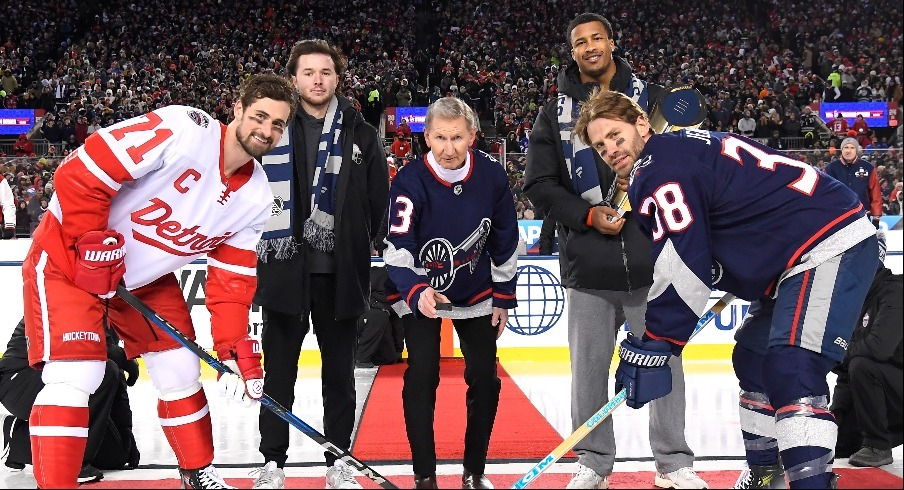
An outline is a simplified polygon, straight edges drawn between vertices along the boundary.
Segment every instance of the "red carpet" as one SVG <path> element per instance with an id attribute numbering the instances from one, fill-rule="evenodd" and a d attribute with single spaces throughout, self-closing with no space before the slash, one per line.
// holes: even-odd
<path id="1" fill-rule="evenodd" d="M 361 461 L 410 461 L 411 456 L 405 427 L 401 396 L 406 363 L 380 367 L 367 401 L 352 452 Z M 511 459 L 539 459 L 545 456 L 563 440 L 497 362 L 498 375 L 502 382 L 499 406 L 489 447 L 488 460 Z M 463 456 L 463 444 L 466 421 L 465 395 L 467 387 L 463 379 L 464 359 L 442 359 L 440 367 L 440 384 L 438 388 L 434 427 L 438 460 L 461 460 Z"/>
<path id="2" fill-rule="evenodd" d="M 868 468 L 866 469 L 835 469 L 841 476 L 838 488 L 847 489 L 861 488 L 884 489 L 902 489 L 902 479 L 880 469 Z M 150 489 L 179 488 L 179 481 L 173 478 L 157 480 L 127 480 L 103 481 L 80 486 L 84 488 L 98 489 L 115 488 L 146 488 Z M 653 472 L 639 472 L 635 473 L 615 473 L 610 478 L 611 488 L 653 488 Z M 707 481 L 711 488 L 730 488 L 736 480 L 740 471 L 703 471 L 698 474 Z M 571 476 L 567 474 L 543 474 L 528 488 L 564 488 Z M 286 479 L 286 488 L 323 488 L 324 478 L 297 478 L 291 477 Z M 488 475 L 496 488 L 508 488 L 522 475 Z M 440 488 L 458 488 L 461 484 L 460 475 L 439 475 L 438 482 Z M 412 488 L 414 478 L 410 476 L 387 476 L 399 488 Z M 227 482 L 239 488 L 250 488 L 253 482 L 251 478 L 227 478 Z M 358 481 L 366 488 L 380 488 L 365 477 L 357 476 Z"/>

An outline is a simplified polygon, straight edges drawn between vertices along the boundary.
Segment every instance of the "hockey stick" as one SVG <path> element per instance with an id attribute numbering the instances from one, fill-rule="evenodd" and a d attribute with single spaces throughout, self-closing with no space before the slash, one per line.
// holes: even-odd
<path id="1" fill-rule="evenodd" d="M 260 400 L 262 405 L 313 440 L 326 450 L 376 483 L 383 488 L 392 489 L 398 488 L 388 480 L 370 467 L 353 456 L 347 451 L 335 445 L 315 429 L 307 424 L 265 393 Z M 220 362 L 205 350 L 160 316 L 152 309 L 120 284 L 117 289 L 117 294 L 127 303 L 149 320 L 173 337 L 176 341 L 199 357 L 199 358 L 219 372 L 235 374 L 230 368 Z"/>
<path id="2" fill-rule="evenodd" d="M 512 489 L 524 489 L 541 474 L 570 450 L 604 420 L 619 406 L 626 401 L 626 390 L 623 388 L 605 405 L 569 436 L 559 445 L 536 465 L 512 485 Z M 720 312 L 732 301 L 736 298 L 729 293 L 725 293 L 698 321 L 690 338 L 692 338 L 700 331 Z"/>

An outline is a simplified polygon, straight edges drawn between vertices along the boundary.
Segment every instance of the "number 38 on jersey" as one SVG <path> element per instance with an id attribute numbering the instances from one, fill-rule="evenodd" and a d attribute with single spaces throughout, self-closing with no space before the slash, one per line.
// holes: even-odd
<path id="1" fill-rule="evenodd" d="M 653 216 L 655 223 L 651 233 L 654 241 L 662 239 L 666 232 L 677 233 L 687 229 L 694 221 L 694 217 L 681 184 L 677 182 L 668 182 L 661 185 L 650 195 L 644 198 L 639 208 L 639 214 L 646 216 Z M 755 161 L 756 167 L 774 173 L 780 165 L 800 170 L 800 176 L 788 184 L 788 188 L 808 196 L 812 196 L 819 181 L 819 172 L 809 164 L 778 154 L 769 153 L 736 137 L 728 136 L 722 140 L 722 154 L 742 165 Z M 743 160 L 741 153 L 742 149 L 750 158 Z"/>

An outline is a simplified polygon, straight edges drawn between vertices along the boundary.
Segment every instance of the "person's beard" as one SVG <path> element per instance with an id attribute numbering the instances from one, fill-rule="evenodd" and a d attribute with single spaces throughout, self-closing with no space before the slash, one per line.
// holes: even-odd
<path id="1" fill-rule="evenodd" d="M 239 143 L 245 152 L 254 158 L 259 159 L 273 148 L 273 142 L 272 138 L 268 139 L 267 142 L 266 148 L 261 149 L 255 146 L 252 140 L 254 134 L 251 132 L 243 136 L 241 131 L 242 127 L 241 123 L 236 129 L 236 138 Z"/>

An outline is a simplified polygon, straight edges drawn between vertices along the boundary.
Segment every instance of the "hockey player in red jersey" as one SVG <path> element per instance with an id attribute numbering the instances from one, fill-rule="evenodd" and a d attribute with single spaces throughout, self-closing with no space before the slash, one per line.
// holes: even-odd
<path id="1" fill-rule="evenodd" d="M 732 361 L 740 386 L 740 417 L 749 471 L 738 481 L 737 488 L 772 488 L 786 476 L 791 488 L 828 488 L 836 483 L 832 468 L 837 427 L 828 406 L 827 372 L 842 359 L 878 262 L 879 251 L 875 231 L 856 195 L 839 182 L 794 159 L 739 135 L 690 129 L 655 135 L 642 108 L 622 94 L 607 92 L 594 95 L 585 102 L 575 130 L 621 178 L 629 180 L 628 196 L 642 230 L 651 237 L 655 279 L 649 293 L 643 338 L 628 336 L 619 349 L 620 364 L 616 373 L 616 391 L 625 388 L 629 407 L 638 408 L 672 390 L 668 361 L 671 355 L 680 355 L 706 305 L 713 287 L 753 302 L 736 338 Z M 676 103 L 676 118 L 683 112 Z"/>
<path id="2" fill-rule="evenodd" d="M 200 383 L 200 360 L 114 295 L 119 282 L 192 339 L 195 331 L 174 271 L 206 253 L 207 257 L 206 305 L 210 311 L 214 350 L 238 375 L 222 375 L 217 383 L 222 395 L 250 404 L 263 395 L 260 345 L 247 335 L 248 312 L 256 285 L 256 244 L 271 213 L 273 196 L 258 159 L 276 145 L 295 108 L 294 88 L 280 76 L 258 75 L 246 80 L 234 109 L 235 118 L 227 127 L 199 109 L 172 105 L 97 131 L 65 159 L 55 175 L 56 190 L 47 215 L 35 232 L 33 244 L 23 264 L 25 322 L 30 364 L 43 370 L 44 389 L 39 393 L 29 420 L 35 477 L 40 488 L 75 488 L 87 437 L 88 400 L 103 378 L 106 355 L 103 329 L 107 315 L 116 329 L 130 358 L 142 356 L 159 397 L 158 413 L 163 430 L 179 462 L 183 488 L 229 488 L 214 469 L 212 431 L 207 400 Z"/>

